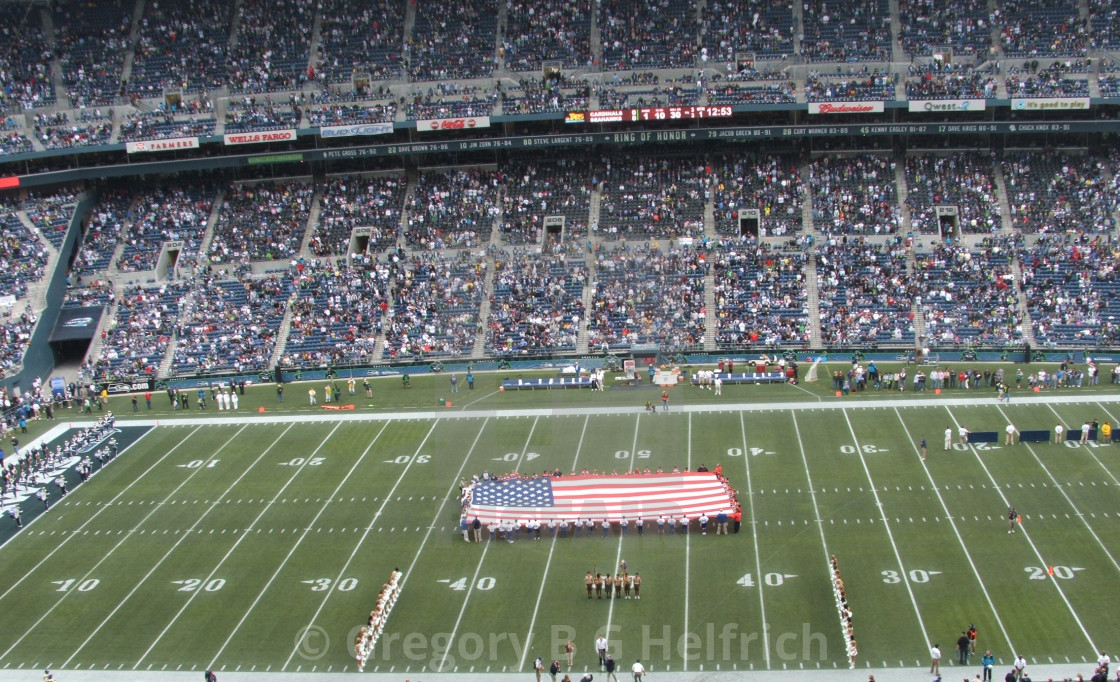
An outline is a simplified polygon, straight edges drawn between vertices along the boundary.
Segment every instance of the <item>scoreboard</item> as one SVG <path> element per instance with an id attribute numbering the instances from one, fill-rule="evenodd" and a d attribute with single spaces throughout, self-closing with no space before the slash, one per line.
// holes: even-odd
<path id="1" fill-rule="evenodd" d="M 568 123 L 606 123 L 652 121 L 666 121 L 690 119 L 727 118 L 732 116 L 732 105 L 710 106 L 690 106 L 651 107 L 614 110 L 596 110 L 584 112 L 570 112 L 564 121 Z"/>

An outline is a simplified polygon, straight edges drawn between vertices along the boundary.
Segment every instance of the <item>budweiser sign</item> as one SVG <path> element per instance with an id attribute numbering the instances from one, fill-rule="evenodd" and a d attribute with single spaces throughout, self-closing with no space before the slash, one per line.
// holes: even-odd
<path id="1" fill-rule="evenodd" d="M 199 146 L 199 137 L 183 137 L 181 138 L 170 138 L 154 140 L 147 140 L 131 142 L 126 142 L 126 152 L 130 154 L 135 153 L 154 152 L 170 150 L 187 149 L 197 149 Z"/>
<path id="2" fill-rule="evenodd" d="M 293 141 L 297 138 L 295 129 L 279 130 L 224 135 L 224 145 L 236 145 L 275 142 Z"/>
<path id="3" fill-rule="evenodd" d="M 480 116 L 476 117 L 453 118 L 443 119 L 426 119 L 417 121 L 417 130 L 420 132 L 442 130 L 458 130 L 465 129 L 486 128 L 490 127 L 490 118 L 487 116 Z"/>
<path id="4" fill-rule="evenodd" d="M 809 114 L 836 114 L 859 113 L 880 113 L 884 112 L 884 102 L 812 102 L 808 104 L 808 110 Z"/>

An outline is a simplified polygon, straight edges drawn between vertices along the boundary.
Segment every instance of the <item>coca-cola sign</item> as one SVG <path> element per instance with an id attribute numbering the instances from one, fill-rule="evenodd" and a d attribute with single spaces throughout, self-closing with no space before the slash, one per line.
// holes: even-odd
<path id="1" fill-rule="evenodd" d="M 481 128 L 486 128 L 490 127 L 490 118 L 487 116 L 480 116 L 476 117 L 449 118 L 443 119 L 425 119 L 417 121 L 417 130 L 421 132 L 443 130 L 459 130 Z"/>
<path id="2" fill-rule="evenodd" d="M 837 114 L 860 113 L 880 113 L 884 112 L 884 102 L 812 102 L 808 104 L 808 112 L 811 114 Z"/>

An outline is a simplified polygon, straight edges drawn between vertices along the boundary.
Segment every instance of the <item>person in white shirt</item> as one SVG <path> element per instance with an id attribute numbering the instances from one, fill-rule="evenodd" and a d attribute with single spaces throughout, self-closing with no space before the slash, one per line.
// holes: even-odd
<path id="1" fill-rule="evenodd" d="M 968 443 L 969 430 L 962 426 L 958 428 L 959 439 L 962 445 Z"/>
<path id="2" fill-rule="evenodd" d="M 722 384 L 722 380 L 720 375 L 716 374 L 713 379 L 714 389 L 714 395 L 721 395 Z"/>
<path id="3" fill-rule="evenodd" d="M 1065 429 L 1061 424 L 1057 424 L 1054 429 L 1055 437 L 1055 443 L 1060 444 L 1065 442 Z"/>
<path id="4" fill-rule="evenodd" d="M 1005 445 L 1014 445 L 1016 441 L 1016 429 L 1012 423 L 1008 423 L 1005 429 L 1006 436 L 1005 437 Z"/>
<path id="5" fill-rule="evenodd" d="M 632 667 L 632 671 L 633 677 L 634 682 L 641 682 L 645 672 L 644 666 L 641 664 L 640 660 L 636 660 Z"/>
<path id="6" fill-rule="evenodd" d="M 952 428 L 946 428 L 944 435 L 944 450 L 948 451 L 951 449 L 952 441 Z"/>
<path id="7" fill-rule="evenodd" d="M 1025 658 L 1021 655 L 1017 655 L 1013 664 L 1012 672 L 1013 672 L 1017 681 L 1024 675 L 1026 663 Z"/>
<path id="8" fill-rule="evenodd" d="M 939 644 L 935 643 L 930 649 L 931 661 L 930 673 L 940 675 L 940 666 L 941 652 L 939 648 Z"/>

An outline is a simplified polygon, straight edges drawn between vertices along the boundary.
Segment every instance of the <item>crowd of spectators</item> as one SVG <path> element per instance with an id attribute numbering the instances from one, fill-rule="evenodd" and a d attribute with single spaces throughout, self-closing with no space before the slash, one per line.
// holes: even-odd
<path id="1" fill-rule="evenodd" d="M 848 3 L 825 0 L 807 0 L 803 5 L 803 37 L 801 43 L 803 55 L 811 62 L 888 61 L 891 57 L 890 12 L 887 0 L 872 0 L 868 2 Z"/>
<path id="2" fill-rule="evenodd" d="M 461 96 L 449 96 L 445 94 L 435 94 L 431 87 L 426 94 L 416 94 L 404 106 L 404 115 L 407 120 L 415 120 L 491 116 L 494 112 L 494 108 L 499 99 L 499 92 L 486 89 L 476 88 L 472 93 Z"/>
<path id="3" fill-rule="evenodd" d="M 502 54 L 506 68 L 516 72 L 541 71 L 544 61 L 561 61 L 564 68 L 577 68 L 589 65 L 592 57 L 591 40 L 591 0 L 568 2 L 561 0 L 512 0 L 508 4 L 503 36 Z"/>
<path id="4" fill-rule="evenodd" d="M 1111 231 L 1115 226 L 1113 215 L 1116 205 L 1116 198 L 1108 189 L 1104 164 L 1097 156 L 1057 150 L 1004 152 L 1001 161 L 1014 229 L 1022 233 L 1051 233 L 1073 231 L 1102 232 Z"/>
<path id="5" fill-rule="evenodd" d="M 493 292 L 491 296 L 485 343 L 486 352 L 496 355 L 511 355 L 532 353 L 540 351 L 575 351 L 580 323 L 584 316 L 583 292 L 589 278 L 589 271 L 584 261 L 570 259 L 563 255 L 552 256 L 520 252 L 495 258 Z"/>
<path id="6" fill-rule="evenodd" d="M 480 0 L 476 2 L 456 3 L 417 3 L 413 30 L 406 45 L 406 64 L 412 81 L 445 81 L 488 77 L 492 75 L 495 65 L 498 8 L 497 0 Z"/>
<path id="7" fill-rule="evenodd" d="M 1024 291 L 1036 342 L 1049 346 L 1086 346 L 1101 345 L 1114 346 L 1120 342 L 1120 284 L 1112 244 L 1099 236 L 1075 235 L 1049 235 L 1042 237 L 1031 247 L 1018 253 L 1023 276 Z"/>
<path id="8" fill-rule="evenodd" d="M 231 98 L 228 103 L 225 115 L 225 133 L 238 133 L 286 129 L 293 129 L 299 127 L 301 116 L 301 108 L 288 106 L 274 102 L 269 95 L 265 95 L 259 102 L 257 96 L 247 96 L 239 100 Z"/>
<path id="9" fill-rule="evenodd" d="M 384 360 L 399 360 L 470 355 L 480 330 L 479 315 L 487 268 L 486 261 L 470 258 L 463 251 L 457 259 L 445 258 L 437 253 L 418 253 L 407 257 L 394 255 L 390 289 L 393 304 L 384 323 L 385 333 Z"/>
<path id="10" fill-rule="evenodd" d="M 174 0 L 146 4 L 138 25 L 137 37 L 126 93 L 135 98 L 163 97 L 165 90 L 176 90 L 182 93 L 195 93 L 224 88 L 228 80 L 230 29 L 234 4 L 220 0 Z"/>
<path id="11" fill-rule="evenodd" d="M 742 348 L 803 347 L 809 343 L 808 297 L 804 269 L 807 256 L 804 251 L 786 252 L 771 248 L 765 243 L 749 240 L 725 240 L 707 255 L 715 273 L 713 287 L 716 310 L 716 343 L 722 349 Z"/>
<path id="12" fill-rule="evenodd" d="M 65 238 L 66 232 L 73 218 L 75 205 L 79 198 L 73 189 L 63 189 L 53 193 L 43 194 L 31 193 L 21 206 L 31 224 L 38 230 L 40 235 L 56 248 L 60 248 Z"/>
<path id="13" fill-rule="evenodd" d="M 499 212 L 497 172 L 491 170 L 473 168 L 424 171 L 420 173 L 413 194 L 406 199 L 407 221 L 405 228 L 406 243 L 411 248 L 434 250 L 456 247 L 476 247 L 489 241 L 494 222 Z"/>
<path id="14" fill-rule="evenodd" d="M 916 290 L 907 269 L 907 250 L 901 239 L 894 239 L 887 243 L 872 244 L 860 237 L 842 242 L 832 238 L 819 246 L 815 254 L 822 340 L 826 346 L 851 346 L 872 347 L 889 344 L 911 344 L 916 340 L 911 299 Z"/>
<path id="15" fill-rule="evenodd" d="M 591 308 L 587 313 L 589 349 L 624 349 L 636 344 L 665 344 L 673 348 L 687 348 L 703 342 L 706 326 L 704 279 L 706 268 L 703 251 L 695 250 L 673 249 L 664 252 L 653 246 L 621 246 L 597 251 Z"/>
<path id="16" fill-rule="evenodd" d="M 388 310 L 388 284 L 390 269 L 387 263 L 362 258 L 346 264 L 329 259 L 309 261 L 296 275 L 297 298 L 291 303 L 291 323 L 280 364 L 289 367 L 301 367 L 369 363 L 377 359 L 374 355 L 377 338 L 381 331 L 383 313 Z"/>
<path id="17" fill-rule="evenodd" d="M 0 375 L 17 369 L 22 362 L 23 356 L 29 346 L 31 335 L 38 320 L 30 305 L 26 305 L 23 311 L 18 316 L 14 314 L 13 306 L 8 306 L 0 320 Z M 0 256 L 4 246 L 0 245 Z"/>
<path id="18" fill-rule="evenodd" d="M 896 99 L 895 86 L 898 80 L 898 74 L 883 72 L 877 69 L 873 70 L 865 66 L 857 72 L 846 75 L 831 75 L 812 72 L 806 82 L 806 97 L 809 102 L 855 101 L 890 101 Z"/>
<path id="19" fill-rule="evenodd" d="M 244 0 L 237 5 L 240 14 L 236 19 L 237 31 L 235 40 L 231 40 L 227 80 L 231 92 L 264 92 L 297 89 L 308 80 L 312 24 L 314 20 L 314 6 L 302 0 Z"/>
<path id="20" fill-rule="evenodd" d="M 757 60 L 784 59 L 793 54 L 794 24 L 792 0 L 784 0 L 780 2 L 766 2 L 762 0 L 710 0 L 704 9 L 701 30 L 703 53 L 712 62 L 734 64 L 739 53 L 753 53 Z"/>
<path id="21" fill-rule="evenodd" d="M 1112 74 L 1101 74 L 1099 77 L 1099 84 L 1100 96 L 1103 98 L 1120 98 L 1120 75 Z"/>
<path id="22" fill-rule="evenodd" d="M 153 376 L 163 360 L 179 319 L 180 304 L 188 289 L 184 282 L 172 282 L 160 285 L 144 287 L 136 285 L 127 286 L 117 301 L 111 314 L 111 321 L 102 332 L 100 351 L 89 369 L 97 380 L 106 380 L 127 377 Z"/>
<path id="23" fill-rule="evenodd" d="M 338 84 L 350 81 L 355 73 L 365 74 L 372 80 L 398 79 L 403 75 L 401 49 L 406 4 L 397 2 L 368 2 L 356 4 L 351 0 L 321 0 L 318 4 L 320 16 L 317 64 L 322 76 L 330 83 Z"/>
<path id="24" fill-rule="evenodd" d="M 693 67 L 697 52 L 696 48 L 698 29 L 694 4 L 685 0 L 604 0 L 596 3 L 599 9 L 598 23 L 601 39 L 601 68 L 605 71 L 659 68 Z"/>
<path id="25" fill-rule="evenodd" d="M 579 242 L 585 237 L 595 179 L 593 171 L 585 161 L 576 159 L 559 159 L 554 161 L 529 161 L 513 162 L 503 165 L 500 178 L 503 186 L 501 235 L 504 243 L 516 245 L 541 243 L 545 217 L 559 215 L 565 218 L 564 239 Z"/>
<path id="26" fill-rule="evenodd" d="M 64 294 L 62 308 L 78 308 L 96 306 L 110 306 L 114 303 L 116 296 L 116 289 L 112 280 L 104 279 L 94 279 L 83 284 L 69 284 Z"/>
<path id="27" fill-rule="evenodd" d="M 1012 246 L 1007 238 L 992 238 L 972 251 L 962 242 L 939 242 L 931 252 L 915 254 L 916 261 L 913 282 L 920 292 L 927 337 L 931 343 L 940 345 L 980 343 L 994 345 L 1019 344 L 1022 339 L 1022 326 L 1025 321 L 1011 273 Z"/>
<path id="28" fill-rule="evenodd" d="M 179 255 L 181 261 L 197 255 L 217 194 L 217 188 L 209 183 L 174 182 L 155 185 L 139 190 L 133 213 L 133 219 L 121 255 L 117 260 L 117 268 L 124 272 L 146 271 L 155 268 L 164 242 L 171 240 L 182 240 L 185 244 Z"/>
<path id="29" fill-rule="evenodd" d="M 983 61 L 989 54 L 992 46 L 991 26 L 987 6 L 970 0 L 898 0 L 901 32 L 898 37 L 903 50 L 912 57 L 930 56 L 935 50 L 947 48 L 952 50 L 954 56 L 971 56 Z"/>
<path id="30" fill-rule="evenodd" d="M 342 255 L 348 253 L 353 229 L 360 226 L 371 227 L 365 251 L 372 253 L 380 252 L 396 243 L 401 228 L 401 214 L 408 179 L 399 172 L 374 176 L 335 176 L 327 178 L 321 185 L 319 217 L 309 241 L 309 248 L 315 256 Z"/>
<path id="31" fill-rule="evenodd" d="M 522 78 L 516 88 L 509 88 L 501 94 L 502 113 L 507 115 L 552 112 L 584 111 L 589 108 L 590 87 L 585 83 L 568 83 L 552 79 L 540 80 L 533 78 Z"/>
<path id="32" fill-rule="evenodd" d="M 764 104 L 793 103 L 797 101 L 794 83 L 786 81 L 748 84 L 741 84 L 733 82 L 712 84 L 708 89 L 708 103 L 712 105 L 733 104 Z"/>
<path id="33" fill-rule="evenodd" d="M 34 138 L 46 149 L 58 149 L 92 145 L 100 145 L 108 143 L 112 132 L 112 122 L 108 119 L 87 123 L 71 122 L 69 116 L 66 112 L 36 114 L 33 130 Z"/>
<path id="34" fill-rule="evenodd" d="M 11 117 L 5 117 L 0 124 L 0 155 L 9 155 L 34 152 L 34 147 L 30 139 L 23 132 L 24 125 Z"/>
<path id="35" fill-rule="evenodd" d="M 334 103 L 314 108 L 309 111 L 309 125 L 313 127 L 387 122 L 391 122 L 396 118 L 397 106 L 393 101 L 386 103 L 368 103 L 358 104 Z"/>
<path id="36" fill-rule="evenodd" d="M 46 271 L 49 255 L 45 247 L 35 234 L 26 227 L 17 214 L 16 206 L 12 203 L 0 204 L 0 284 L 0 289 L 18 298 L 27 297 L 28 285 L 41 280 Z"/>
<path id="37" fill-rule="evenodd" d="M 102 106 L 109 104 L 122 90 L 122 73 L 125 59 L 130 50 L 129 38 L 132 21 L 132 7 L 112 0 L 91 0 L 81 3 L 59 3 L 54 6 L 55 47 L 62 69 L 62 78 L 72 107 Z"/>
<path id="38" fill-rule="evenodd" d="M 279 329 L 286 311 L 291 284 L 286 278 L 274 276 L 236 280 L 219 280 L 209 275 L 200 275 L 191 283 L 189 303 L 183 307 L 176 325 L 177 337 L 172 363 L 172 371 L 177 374 L 229 371 L 244 372 L 256 371 L 270 367 Z"/>
<path id="39" fill-rule="evenodd" d="M 15 111 L 52 105 L 56 99 L 50 68 L 51 54 L 44 37 L 40 9 L 13 3 L 0 5 L 0 80 L 5 85 L 0 90 L 0 111 Z"/>
<path id="40" fill-rule="evenodd" d="M 714 218 L 716 233 L 727 236 L 738 236 L 741 231 L 737 212 L 741 209 L 758 209 L 760 214 L 759 237 L 788 236 L 802 231 L 803 211 L 805 188 L 801 181 L 799 159 L 793 155 L 762 155 L 755 152 L 740 155 L 715 157 L 712 161 L 712 179 Z"/>
<path id="41" fill-rule="evenodd" d="M 1088 0 L 1089 21 L 1091 30 L 1090 46 L 1095 49 L 1114 51 L 1120 47 L 1120 8 L 1114 0 Z"/>
<path id="42" fill-rule="evenodd" d="M 990 99 L 996 96 L 997 83 L 994 68 L 977 69 L 967 65 L 960 65 L 949 62 L 936 60 L 924 65 L 912 64 L 908 69 L 906 84 L 906 95 L 908 99 L 916 100 L 933 99 Z"/>
<path id="43" fill-rule="evenodd" d="M 111 267 L 113 255 L 122 237 L 123 228 L 129 217 L 131 206 L 135 197 L 124 188 L 103 190 L 85 222 L 81 244 L 71 267 L 72 271 L 80 278 L 100 276 Z"/>
<path id="44" fill-rule="evenodd" d="M 704 207 L 707 191 L 707 171 L 702 160 L 696 157 L 664 157 L 620 155 L 602 160 L 600 170 L 603 174 L 598 231 L 600 237 L 607 239 L 655 239 L 702 236 L 704 229 Z"/>
<path id="45" fill-rule="evenodd" d="M 996 234 L 1003 231 L 1003 223 L 994 173 L 994 160 L 992 155 L 979 152 L 957 152 L 948 155 L 918 154 L 907 156 L 906 161 L 907 196 L 906 203 L 910 210 L 911 225 L 919 232 L 926 234 L 938 234 L 943 232 L 935 206 L 954 206 L 958 207 L 957 224 L 962 234 Z M 955 234 L 943 234 L 940 236 L 952 238 Z"/>
<path id="46" fill-rule="evenodd" d="M 815 226 L 820 232 L 830 235 L 878 235 L 893 234 L 898 228 L 900 219 L 898 203 L 894 161 L 887 157 L 869 154 L 859 154 L 848 156 L 823 156 L 813 160 L 809 165 L 811 186 L 813 191 L 813 217 Z"/>
<path id="47" fill-rule="evenodd" d="M 298 256 L 306 231 L 314 192 L 311 182 L 306 180 L 283 181 L 240 184 L 227 187 L 222 205 L 207 252 L 208 259 L 214 263 L 244 263 L 257 260 L 287 260 Z"/>
<path id="48" fill-rule="evenodd" d="M 1067 74 L 1084 73 L 1087 63 L 1077 64 L 1055 61 L 1047 67 L 1039 69 L 1036 60 L 1032 60 L 1030 70 L 1010 71 L 1005 79 L 1009 97 L 1089 97 L 1088 77 L 1067 77 Z"/>
<path id="49" fill-rule="evenodd" d="M 997 5 L 996 14 L 1001 46 L 1006 57 L 1010 58 L 1066 55 L 1084 56 L 1088 40 L 1088 27 L 1080 15 L 1079 3 L 1075 0 L 1003 0 Z"/>
<path id="50" fill-rule="evenodd" d="M 176 115 L 165 110 L 158 110 L 149 112 L 136 110 L 128 114 L 126 119 L 121 122 L 118 138 L 118 142 L 125 142 L 183 137 L 209 137 L 214 135 L 217 121 L 212 115 L 212 107 L 207 99 L 204 104 L 200 102 L 198 114 L 184 115 Z"/>

